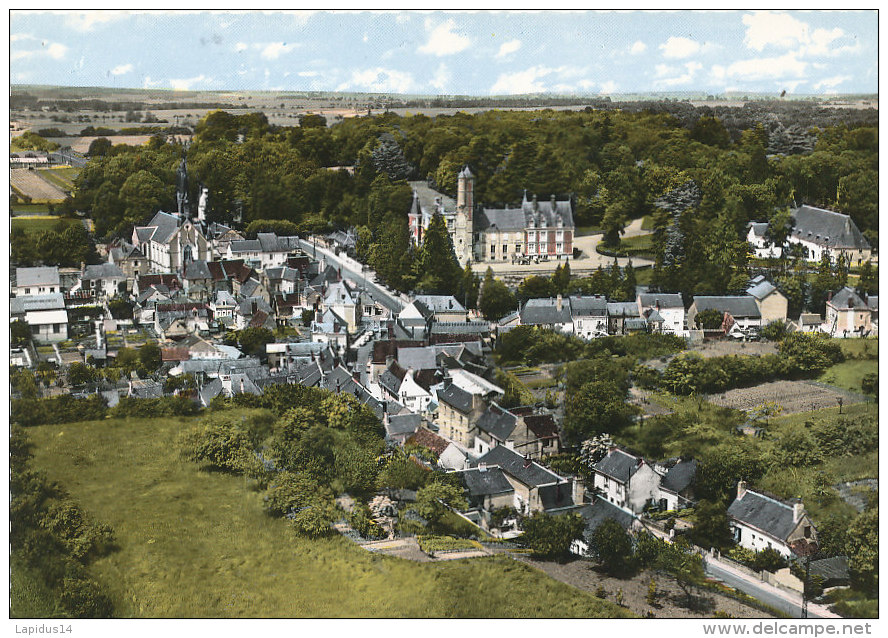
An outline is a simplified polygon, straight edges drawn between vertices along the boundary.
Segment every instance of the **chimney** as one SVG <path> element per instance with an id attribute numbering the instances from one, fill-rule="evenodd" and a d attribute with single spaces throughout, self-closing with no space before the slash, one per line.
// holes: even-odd
<path id="1" fill-rule="evenodd" d="M 487 464 L 483 462 L 482 462 L 478 464 L 478 471 L 481 472 L 486 472 L 487 470 Z"/>
<path id="2" fill-rule="evenodd" d="M 828 292 L 827 301 L 831 301 L 832 299 L 832 292 L 830 291 Z"/>
<path id="3" fill-rule="evenodd" d="M 526 469 L 530 467 L 532 463 L 531 459 L 529 455 L 530 454 L 525 454 L 523 467 Z"/>
<path id="4" fill-rule="evenodd" d="M 636 467 L 640 467 L 643 463 L 643 459 L 641 458 L 637 458 L 636 463 Z"/>
<path id="5" fill-rule="evenodd" d="M 563 299 L 561 294 L 558 294 L 556 298 L 556 309 L 559 313 L 560 312 L 562 311 L 563 303 Z"/>
<path id="6" fill-rule="evenodd" d="M 737 500 L 741 500 L 745 494 L 747 490 L 747 485 L 745 481 L 739 480 L 737 487 Z"/>
<path id="7" fill-rule="evenodd" d="M 801 519 L 803 515 L 804 511 L 804 505 L 800 499 L 795 499 L 793 503 L 793 522 L 798 523 Z"/>
<path id="8" fill-rule="evenodd" d="M 550 197 L 550 201 L 551 207 L 553 214 L 556 210 L 556 198 L 554 194 L 553 193 Z"/>
<path id="9" fill-rule="evenodd" d="M 659 311 L 661 307 L 659 298 L 657 299 L 655 303 L 655 308 L 656 306 L 657 311 Z"/>
<path id="10" fill-rule="evenodd" d="M 574 477 L 573 482 L 573 501 L 575 505 L 582 505 L 585 501 L 585 483 L 581 477 Z"/>
<path id="11" fill-rule="evenodd" d="M 337 378 L 336 385 L 336 392 L 337 394 L 340 393 L 341 389 L 341 381 L 338 379 Z"/>
<path id="12" fill-rule="evenodd" d="M 849 296 L 847 303 L 848 308 L 853 308 L 854 306 L 853 298 Z"/>
<path id="13" fill-rule="evenodd" d="M 385 360 L 385 364 L 387 368 L 391 366 L 394 361 L 394 356 L 392 355 L 387 355 Z"/>
<path id="14" fill-rule="evenodd" d="M 242 395 L 245 391 L 244 386 L 244 381 L 243 377 L 241 377 L 240 382 L 240 392 Z"/>

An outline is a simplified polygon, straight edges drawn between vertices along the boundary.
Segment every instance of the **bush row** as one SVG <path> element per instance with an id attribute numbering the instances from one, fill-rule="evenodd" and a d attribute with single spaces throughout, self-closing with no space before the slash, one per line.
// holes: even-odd
<path id="1" fill-rule="evenodd" d="M 148 399 L 122 398 L 116 407 L 108 409 L 105 399 L 100 395 L 96 394 L 83 398 L 77 398 L 67 395 L 38 399 L 13 399 L 11 403 L 11 420 L 23 427 L 58 424 L 101 419 L 106 417 L 117 418 L 125 418 L 129 417 L 148 418 L 163 416 L 186 416 L 195 414 L 201 410 L 193 401 L 183 396 L 168 396 Z"/>

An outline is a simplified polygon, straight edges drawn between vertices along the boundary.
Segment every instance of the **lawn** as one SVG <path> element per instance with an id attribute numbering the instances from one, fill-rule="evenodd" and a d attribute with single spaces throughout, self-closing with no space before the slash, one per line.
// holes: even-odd
<path id="1" fill-rule="evenodd" d="M 653 234 L 646 234 L 621 239 L 619 244 L 616 248 L 606 247 L 603 242 L 599 243 L 596 249 L 599 253 L 606 255 L 614 255 L 622 257 L 639 257 L 654 258 L 653 249 Z"/>
<path id="2" fill-rule="evenodd" d="M 80 220 L 49 215 L 43 215 L 39 216 L 15 217 L 11 220 L 13 230 L 20 228 L 29 234 L 38 234 L 44 231 L 51 230 L 55 230 L 60 224 L 66 227 L 70 225 L 81 224 Z"/>
<path id="3" fill-rule="evenodd" d="M 846 358 L 844 362 L 834 365 L 828 369 L 817 379 L 821 382 L 861 394 L 861 379 L 868 374 L 878 373 L 878 339 L 868 338 L 859 338 L 855 339 L 842 339 L 838 341 Z"/>
<path id="4" fill-rule="evenodd" d="M 60 167 L 56 168 L 39 170 L 39 176 L 65 191 L 69 191 L 73 190 L 74 186 L 73 182 L 79 173 L 79 169 L 71 167 Z"/>
<path id="5" fill-rule="evenodd" d="M 113 527 L 119 550 L 94 562 L 92 572 L 113 598 L 117 615 L 127 617 L 471 617 L 508 615 L 518 617 L 624 617 L 625 610 L 558 582 L 539 571 L 502 556 L 466 561 L 422 564 L 368 552 L 339 536 L 314 541 L 295 536 L 284 520 L 270 518 L 263 513 L 261 496 L 240 477 L 204 472 L 179 457 L 177 434 L 191 422 L 186 419 L 96 421 L 28 429 L 34 448 L 34 465 L 62 484 L 91 516 Z"/>

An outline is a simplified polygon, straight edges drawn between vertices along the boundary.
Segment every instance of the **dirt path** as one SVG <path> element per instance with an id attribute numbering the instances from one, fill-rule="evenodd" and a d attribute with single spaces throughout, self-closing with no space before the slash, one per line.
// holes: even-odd
<path id="1" fill-rule="evenodd" d="M 650 611 L 657 618 L 712 618 L 718 611 L 736 618 L 771 618 L 769 614 L 746 605 L 732 598 L 706 590 L 700 590 L 695 594 L 700 603 L 697 609 L 687 609 L 684 593 L 667 574 L 644 571 L 632 578 L 626 579 L 613 578 L 597 572 L 589 561 L 577 559 L 564 564 L 535 560 L 525 556 L 516 558 L 541 570 L 554 579 L 593 593 L 601 586 L 606 592 L 606 599 L 616 603 L 617 592 L 622 589 L 623 595 L 622 604 L 634 613 L 642 617 Z M 651 607 L 646 600 L 651 577 L 656 581 L 657 592 L 656 605 Z"/>

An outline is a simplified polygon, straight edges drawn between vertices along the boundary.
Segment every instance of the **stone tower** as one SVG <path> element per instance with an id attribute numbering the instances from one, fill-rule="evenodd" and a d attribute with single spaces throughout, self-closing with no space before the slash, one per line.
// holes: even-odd
<path id="1" fill-rule="evenodd" d="M 474 259 L 473 248 L 473 221 L 474 199 L 474 176 L 467 165 L 458 175 L 457 208 L 454 224 L 454 249 L 458 260 L 463 267 L 467 261 Z"/>

